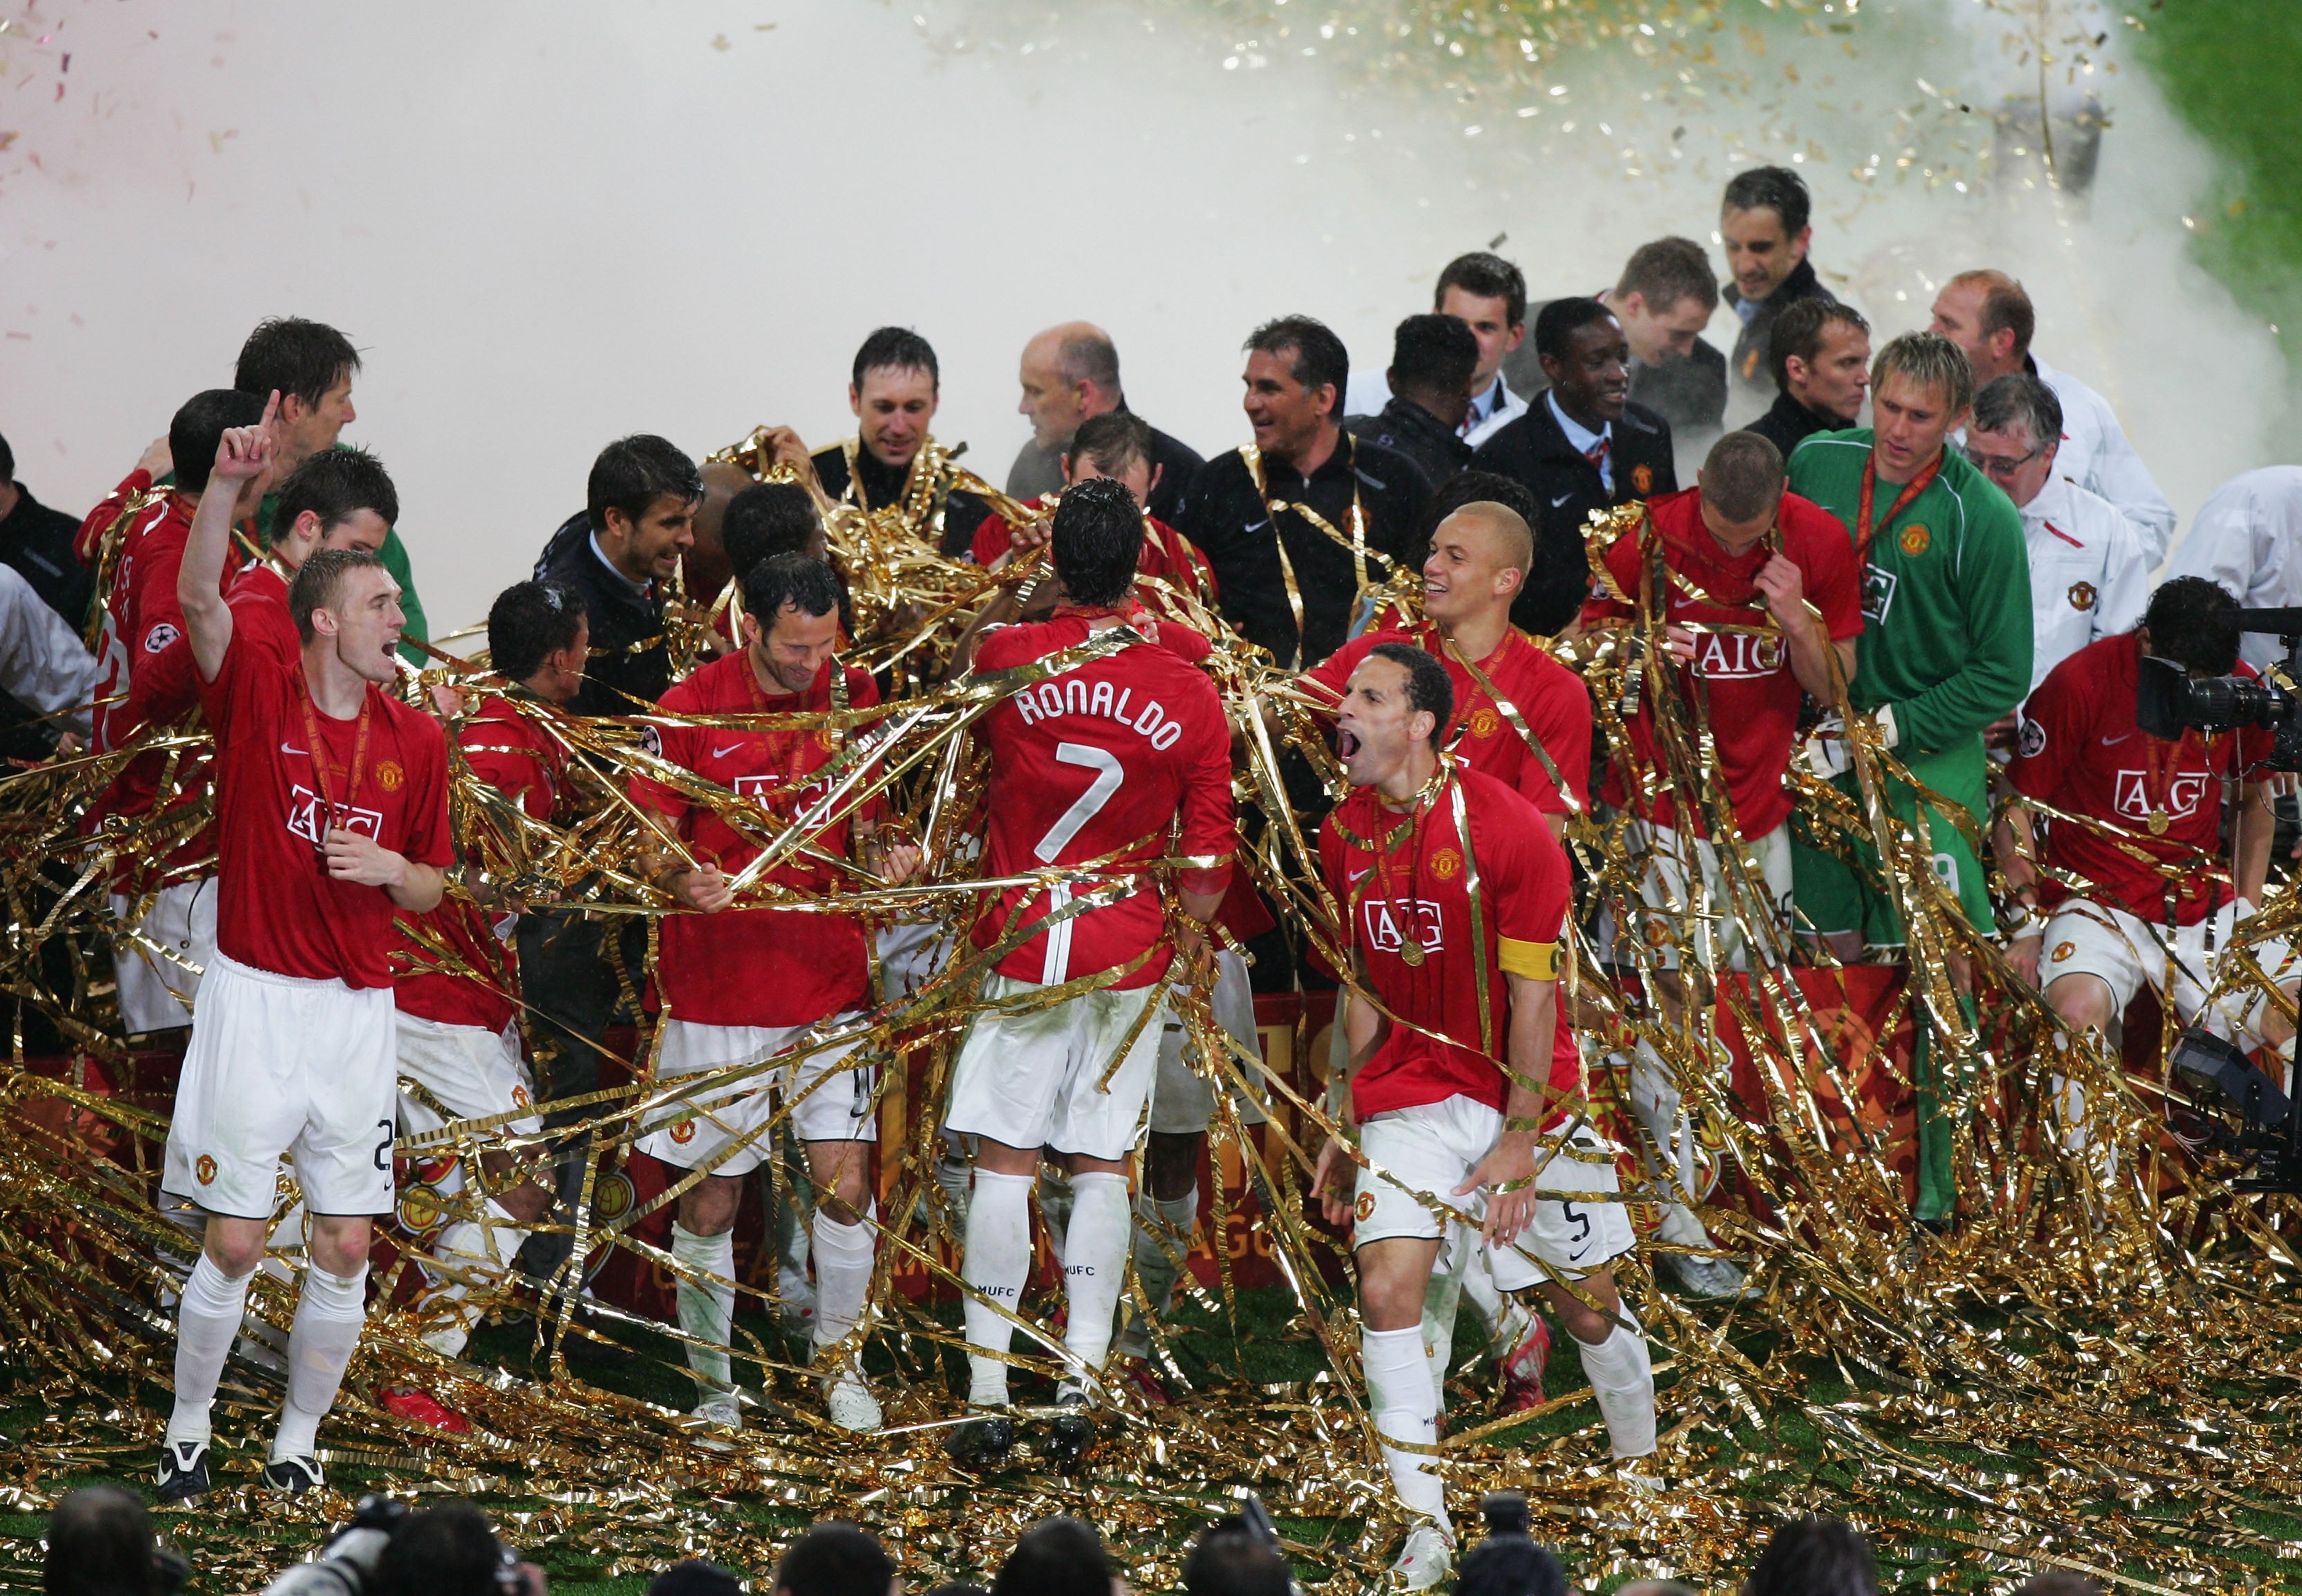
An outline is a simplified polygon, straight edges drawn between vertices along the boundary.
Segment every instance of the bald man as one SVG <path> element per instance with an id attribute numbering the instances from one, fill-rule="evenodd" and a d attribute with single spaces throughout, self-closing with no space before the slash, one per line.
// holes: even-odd
<path id="1" fill-rule="evenodd" d="M 1020 362 L 1021 399 L 1017 412 L 1031 419 L 1034 437 L 1020 452 L 1005 483 L 1006 491 L 1017 500 L 1029 500 L 1059 490 L 1065 484 L 1062 459 L 1080 424 L 1093 416 L 1129 409 L 1122 387 L 1117 351 L 1108 333 L 1089 323 L 1073 321 L 1046 329 L 1027 342 Z M 1172 525 L 1180 523 L 1182 500 L 1203 458 L 1178 439 L 1154 428 L 1155 481 L 1147 505 L 1152 516 Z"/>
<path id="2" fill-rule="evenodd" d="M 2030 347 L 2037 319 L 2032 301 L 2020 281 L 2000 270 L 1979 269 L 1960 273 L 1947 281 L 1932 307 L 1931 330 L 1951 339 L 1968 357 L 1978 391 L 1991 382 L 2016 373 L 2034 375 L 2053 391 L 2063 411 L 2062 436 L 2054 458 L 2054 475 L 2107 500 L 2133 525 L 2151 568 L 2164 560 L 2176 527 L 2177 515 L 2131 443 L 2107 399 L 2074 376 L 2037 358 Z"/>

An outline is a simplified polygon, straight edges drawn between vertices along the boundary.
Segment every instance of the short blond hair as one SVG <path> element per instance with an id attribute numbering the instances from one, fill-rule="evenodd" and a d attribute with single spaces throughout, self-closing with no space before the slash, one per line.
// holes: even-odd
<path id="1" fill-rule="evenodd" d="M 1948 414 L 1959 415 L 1971 408 L 1975 391 L 1973 371 L 1964 352 L 1946 336 L 1929 331 L 1904 333 L 1890 340 L 1873 360 L 1870 386 L 1875 395 L 1890 376 L 1901 375 L 1922 387 L 1937 391 L 1945 400 Z"/>
<path id="2" fill-rule="evenodd" d="M 1505 542 L 1508 562 L 1520 573 L 1523 578 L 1531 573 L 1534 554 L 1534 533 L 1523 516 L 1509 507 L 1495 500 L 1483 500 L 1466 503 L 1449 514 L 1445 520 L 1464 517 L 1474 518 L 1495 532 Z"/>

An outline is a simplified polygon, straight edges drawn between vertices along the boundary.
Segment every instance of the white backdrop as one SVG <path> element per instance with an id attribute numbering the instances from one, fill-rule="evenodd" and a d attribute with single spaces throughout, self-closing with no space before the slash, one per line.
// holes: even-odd
<path id="1" fill-rule="evenodd" d="M 1718 183 L 1743 154 L 1724 149 L 1643 181 L 1577 160 L 1497 163 L 1497 145 L 1538 124 L 1506 122 L 1468 138 L 1452 107 L 1342 96 L 1320 59 L 1224 70 L 1225 41 L 1182 7 L 1112 4 L 1042 40 L 1022 21 L 961 47 L 948 25 L 866 0 L 760 3 L 314 5 L 285 0 L 51 0 L 35 16 L 52 43 L 13 46 L 0 176 L 0 422 L 35 492 L 77 513 L 104 493 L 192 391 L 226 382 L 240 338 L 265 315 L 305 314 L 342 327 L 366 355 L 349 439 L 375 449 L 395 473 L 419 586 L 438 629 L 474 621 L 582 497 L 584 469 L 602 441 L 629 431 L 659 431 L 699 454 L 778 420 L 820 444 L 847 432 L 845 372 L 861 335 L 883 321 L 917 326 L 941 353 L 946 400 L 937 431 L 996 481 L 1026 433 L 1013 411 L 1015 354 L 1038 327 L 1086 315 L 1115 333 L 1134 407 L 1206 451 L 1239 441 L 1237 346 L 1256 321 L 1298 309 L 1331 319 L 1364 364 L 1381 364 L 1394 320 L 1424 307 L 1437 264 L 1502 231 L 1540 295 L 1602 285 L 1636 242 L 1669 231 L 1710 239 Z M 1818 261 L 1889 331 L 1918 323 L 1941 275 L 1986 262 L 2016 270 L 2041 300 L 2041 351 L 2110 391 L 2184 517 L 2223 476 L 2263 461 L 2256 403 L 2284 390 L 2275 351 L 2183 257 L 2180 216 L 2210 174 L 2143 84 L 2125 74 L 2091 207 L 1866 188 L 1818 162 Z"/>

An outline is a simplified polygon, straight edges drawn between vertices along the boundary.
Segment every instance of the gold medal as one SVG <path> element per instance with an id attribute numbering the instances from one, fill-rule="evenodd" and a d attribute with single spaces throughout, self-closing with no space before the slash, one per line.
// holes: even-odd
<path id="1" fill-rule="evenodd" d="M 2163 808 L 2154 808 L 2148 815 L 2147 823 L 2149 830 L 2154 836 L 2163 836 L 2170 829 L 2171 817 Z"/>
<path id="2" fill-rule="evenodd" d="M 1424 948 L 1419 940 L 1403 941 L 1399 949 L 1399 958 L 1410 967 L 1419 967 L 1424 963 L 1425 956 Z"/>

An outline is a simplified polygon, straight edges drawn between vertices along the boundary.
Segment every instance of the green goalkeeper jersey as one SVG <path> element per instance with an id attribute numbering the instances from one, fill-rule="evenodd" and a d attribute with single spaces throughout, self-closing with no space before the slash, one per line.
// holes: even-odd
<path id="1" fill-rule="evenodd" d="M 2008 497 L 1956 450 L 1946 448 L 1940 470 L 1925 490 L 1871 536 L 1862 578 L 1864 629 L 1860 640 L 1852 701 L 1862 710 L 1893 704 L 1899 747 L 1905 754 L 1941 752 L 1964 745 L 2020 703 L 2029 684 L 2033 647 L 2029 556 L 2020 513 Z M 1817 433 L 1800 444 L 1788 465 L 1788 488 L 1821 506 L 1849 527 L 1859 550 L 1861 484 L 1874 435 L 1869 428 Z M 1874 486 L 1872 516 L 1884 518 L 1903 490 L 1882 480 Z"/>

